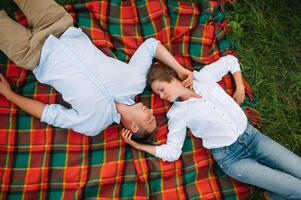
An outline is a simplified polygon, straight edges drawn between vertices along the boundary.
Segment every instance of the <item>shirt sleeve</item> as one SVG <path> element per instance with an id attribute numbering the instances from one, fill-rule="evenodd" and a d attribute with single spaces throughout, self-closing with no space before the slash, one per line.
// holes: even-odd
<path id="1" fill-rule="evenodd" d="M 78 114 L 76 110 L 72 109 L 68 109 L 65 107 L 58 104 L 49 104 L 51 105 L 46 105 L 44 109 L 41 117 L 41 121 L 54 126 L 56 127 L 65 128 L 71 128 L 78 120 Z"/>
<path id="2" fill-rule="evenodd" d="M 147 72 L 148 70 L 151 66 L 153 59 L 154 58 L 156 54 L 156 49 L 159 42 L 160 44 L 160 41 L 154 38 L 150 38 L 146 40 L 140 45 L 131 58 L 129 62 L 130 65 L 136 66 Z"/>
<path id="3" fill-rule="evenodd" d="M 213 81 L 217 82 L 221 80 L 223 76 L 224 76 L 230 71 L 232 74 L 238 71 L 240 71 L 240 66 L 236 57 L 231 55 L 226 55 L 228 56 L 222 57 L 218 60 L 217 61 L 205 66 L 198 72 L 197 73 L 197 78 L 213 80 Z"/>
<path id="4" fill-rule="evenodd" d="M 162 159 L 163 161 L 167 161 L 171 162 L 177 160 L 178 160 L 182 153 L 182 148 L 184 141 L 186 137 L 186 127 L 185 123 L 181 120 L 176 118 L 170 118 L 168 122 L 168 127 L 169 131 L 167 137 L 167 143 L 159 146 L 156 146 L 156 152 L 155 156 Z"/>

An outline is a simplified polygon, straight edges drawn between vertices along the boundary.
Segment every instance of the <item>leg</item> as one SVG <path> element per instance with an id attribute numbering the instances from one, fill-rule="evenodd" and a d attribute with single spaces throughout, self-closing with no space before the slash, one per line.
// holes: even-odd
<path id="1" fill-rule="evenodd" d="M 52 34 L 58 37 L 69 27 L 72 26 L 73 22 L 72 17 L 60 6 L 51 0 L 26 0 L 15 0 L 15 1 L 28 19 L 29 23 L 33 28 L 32 32 L 18 24 L 8 17 L 5 11 L 1 11 L 0 18 L 0 48 L 16 65 L 21 66 L 27 69 L 32 69 L 38 65 L 42 48 L 45 41 L 50 34 Z"/>
<path id="2" fill-rule="evenodd" d="M 301 180 L 289 174 L 271 168 L 267 166 L 263 165 L 255 160 L 250 158 L 246 158 L 232 162 L 228 167 L 224 169 L 225 173 L 234 178 L 242 182 L 260 187 L 272 192 L 271 193 L 271 196 L 278 196 L 278 199 L 301 199 Z"/>
<path id="3" fill-rule="evenodd" d="M 41 50 L 36 47 L 31 47 L 30 45 L 30 41 L 32 37 L 32 33 L 27 29 L 10 18 L 4 10 L 0 10 L 0 50 L 4 52 L 14 63 L 28 69 L 30 67 L 26 64 L 28 63 L 23 62 L 25 57 L 27 56 L 28 52 L 38 53 Z M 34 60 L 36 61 L 32 61 L 32 62 L 36 62 L 39 60 Z"/>
<path id="4" fill-rule="evenodd" d="M 301 158 L 281 145 L 270 138 L 260 133 L 256 135 L 256 142 L 253 148 L 254 156 L 254 157 L 257 161 L 280 171 L 282 171 L 293 176 L 297 178 L 301 181 Z M 257 131 L 256 129 L 254 128 Z"/>
<path id="5" fill-rule="evenodd" d="M 14 0 L 15 2 L 25 15 L 27 17 L 30 27 L 32 27 L 34 33 L 47 29 L 49 29 L 48 34 L 50 33 L 57 37 L 62 33 L 69 27 L 73 25 L 73 21 L 72 18 L 64 8 L 58 4 L 53 0 Z"/>

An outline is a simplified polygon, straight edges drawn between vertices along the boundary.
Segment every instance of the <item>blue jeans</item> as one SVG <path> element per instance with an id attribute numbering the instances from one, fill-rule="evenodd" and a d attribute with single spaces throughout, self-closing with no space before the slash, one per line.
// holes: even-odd
<path id="1" fill-rule="evenodd" d="M 231 177 L 245 183 L 257 186 L 265 189 L 269 191 L 269 194 L 272 199 L 301 199 L 301 158 L 276 142 L 263 134 L 251 125 L 249 123 L 244 133 L 240 135 L 236 142 L 229 146 L 213 149 L 210 150 L 215 160 L 224 172 Z"/>

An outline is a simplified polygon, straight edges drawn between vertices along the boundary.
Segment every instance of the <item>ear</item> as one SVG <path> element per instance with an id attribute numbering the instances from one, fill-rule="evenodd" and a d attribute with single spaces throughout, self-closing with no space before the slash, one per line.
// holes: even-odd
<path id="1" fill-rule="evenodd" d="M 170 82 L 171 84 L 176 85 L 183 86 L 182 81 L 177 78 L 173 77 L 172 78 Z"/>
<path id="2" fill-rule="evenodd" d="M 171 83 L 180 82 L 178 81 L 180 80 L 175 77 L 171 75 L 170 83 Z"/>
<path id="3" fill-rule="evenodd" d="M 134 133 L 138 132 L 139 128 L 135 122 L 131 122 L 131 132 L 135 132 Z"/>

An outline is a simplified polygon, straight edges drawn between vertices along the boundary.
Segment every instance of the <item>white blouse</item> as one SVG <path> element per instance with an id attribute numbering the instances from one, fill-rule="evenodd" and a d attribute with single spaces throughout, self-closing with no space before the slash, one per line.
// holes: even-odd
<path id="1" fill-rule="evenodd" d="M 216 83 L 222 79 L 222 77 L 230 71 L 232 74 L 240 70 L 238 59 L 232 55 L 228 55 L 211 64 L 204 67 L 198 72 L 196 71 L 193 72 L 193 89 L 202 98 L 191 98 L 185 101 L 175 101 L 167 114 L 168 120 L 168 127 L 169 131 L 166 144 L 156 146 L 156 156 L 166 161 L 173 161 L 178 159 L 182 152 L 182 148 L 186 135 L 186 128 L 190 128 L 194 136 L 203 140 L 203 146 L 208 149 L 223 147 L 230 145 L 236 141 L 239 136 L 243 133 L 247 125 L 247 118 L 240 106 L 236 103 L 232 97 L 228 95 L 220 85 Z"/>

